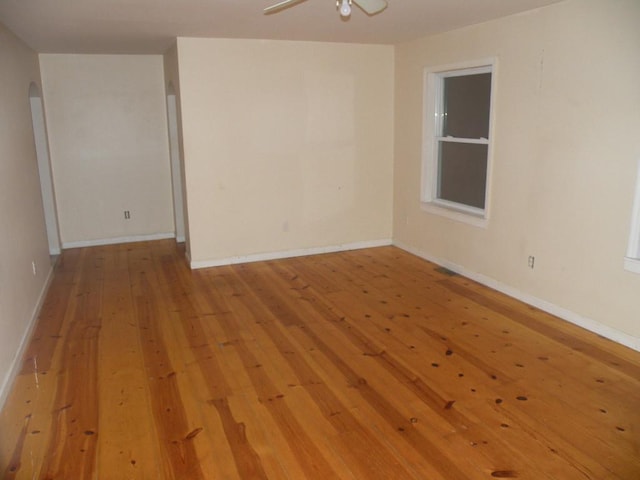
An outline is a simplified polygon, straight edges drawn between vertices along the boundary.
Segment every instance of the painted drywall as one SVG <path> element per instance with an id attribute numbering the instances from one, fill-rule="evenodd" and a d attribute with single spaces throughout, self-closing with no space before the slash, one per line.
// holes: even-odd
<path id="1" fill-rule="evenodd" d="M 635 0 L 571 0 L 549 7 L 404 44 L 396 47 L 396 64 L 394 241 L 410 249 L 478 274 L 524 294 L 539 299 L 631 337 L 640 338 L 640 276 L 622 268 L 629 233 L 636 167 L 640 154 L 640 3 Z M 490 57 L 498 58 L 489 223 L 486 228 L 478 228 L 421 210 L 420 193 L 424 68 Z M 535 255 L 535 269 L 527 268 L 528 255 Z"/>
<path id="2" fill-rule="evenodd" d="M 11 380 L 19 368 L 19 355 L 27 340 L 51 271 L 51 263 L 49 255 L 30 106 L 29 91 L 30 84 L 40 85 L 40 75 L 37 55 L 0 24 L 0 63 L 2 70 L 0 77 L 0 191 L 0 234 L 0 408 L 5 400 Z M 36 274 L 32 270 L 32 262 L 36 263 Z"/>
<path id="3" fill-rule="evenodd" d="M 286 252 L 390 239 L 392 226 L 393 84 L 393 48 L 389 46 L 356 45 L 278 41 L 178 38 L 178 51 L 187 199 L 192 264 L 201 265 L 221 260 L 277 252 Z"/>
<path id="4" fill-rule="evenodd" d="M 41 54 L 40 58 L 50 144 L 50 149 L 62 242 L 64 247 L 144 236 L 170 235 L 174 230 L 163 64 L 163 57 L 158 55 L 73 55 Z M 124 210 L 130 211 L 130 219 L 124 219 Z"/>

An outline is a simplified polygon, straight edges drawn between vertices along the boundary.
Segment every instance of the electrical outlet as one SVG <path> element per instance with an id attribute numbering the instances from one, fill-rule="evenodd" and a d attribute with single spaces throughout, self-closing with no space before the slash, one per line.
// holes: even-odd
<path id="1" fill-rule="evenodd" d="M 126 210 L 124 212 L 124 218 L 126 219 L 130 219 L 130 211 Z"/>
<path id="2" fill-rule="evenodd" d="M 37 272 L 36 262 L 34 261 L 32 261 L 32 271 L 34 276 L 36 276 Z"/>
<path id="3" fill-rule="evenodd" d="M 535 262 L 535 257 L 533 256 L 529 256 L 528 259 L 528 267 L 532 269 L 534 268 Z"/>

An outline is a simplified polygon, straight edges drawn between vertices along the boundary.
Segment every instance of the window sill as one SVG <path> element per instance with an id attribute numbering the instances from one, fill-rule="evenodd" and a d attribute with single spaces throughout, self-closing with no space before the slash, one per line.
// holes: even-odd
<path id="1" fill-rule="evenodd" d="M 637 258 L 625 257 L 624 262 L 624 266 L 625 270 L 635 273 L 636 273 L 640 274 L 640 258 Z"/>
<path id="2" fill-rule="evenodd" d="M 434 202 L 421 202 L 421 210 L 426 212 L 444 217 L 459 222 L 482 228 L 487 228 L 488 224 L 488 219 L 486 214 L 465 211 L 461 209 L 458 209 L 453 206 L 446 205 Z"/>

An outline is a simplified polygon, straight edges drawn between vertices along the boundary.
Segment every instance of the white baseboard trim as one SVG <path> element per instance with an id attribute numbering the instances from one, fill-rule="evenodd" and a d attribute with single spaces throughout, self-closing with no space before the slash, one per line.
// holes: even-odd
<path id="1" fill-rule="evenodd" d="M 354 250 L 392 245 L 392 239 L 384 239 L 380 240 L 367 241 L 321 247 L 272 252 L 232 257 L 215 260 L 191 261 L 190 265 L 192 269 L 197 269 L 252 262 L 272 260 L 303 256 Z"/>
<path id="2" fill-rule="evenodd" d="M 484 285 L 569 322 L 615 342 L 640 352 L 640 339 L 585 317 L 567 309 L 519 290 L 479 273 L 471 271 L 459 265 L 436 257 L 398 241 L 394 241 L 394 245 L 401 249 L 476 281 Z"/>
<path id="3" fill-rule="evenodd" d="M 108 245 L 124 243 L 159 240 L 164 239 L 175 238 L 175 232 L 171 232 L 169 233 L 162 233 L 121 237 L 71 242 L 63 242 L 62 247 L 64 249 L 87 247 Z"/>
<path id="4" fill-rule="evenodd" d="M 11 363 L 11 366 L 4 379 L 0 388 L 0 411 L 3 408 L 15 380 L 22 366 L 22 359 L 30 340 L 42 307 L 51 283 L 53 279 L 54 267 L 55 266 L 51 265 L 48 272 L 47 277 L 40 292 L 30 318 L 27 326 L 20 342 L 19 347 Z"/>

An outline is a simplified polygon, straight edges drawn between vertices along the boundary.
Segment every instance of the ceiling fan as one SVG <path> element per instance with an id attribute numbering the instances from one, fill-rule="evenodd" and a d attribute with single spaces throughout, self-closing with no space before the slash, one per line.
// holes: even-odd
<path id="1" fill-rule="evenodd" d="M 351 13 L 351 5 L 354 3 L 369 15 L 374 15 L 385 9 L 388 5 L 386 0 L 336 0 L 336 4 L 342 17 L 349 17 Z M 305 0 L 284 0 L 264 9 L 264 13 L 267 14 L 273 13 L 279 10 L 298 3 Z"/>

